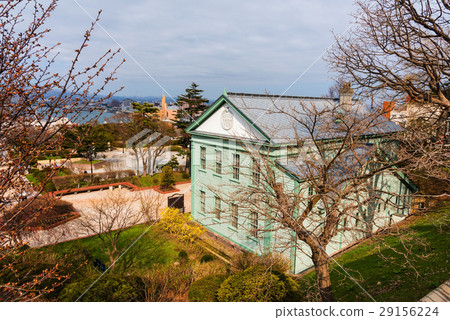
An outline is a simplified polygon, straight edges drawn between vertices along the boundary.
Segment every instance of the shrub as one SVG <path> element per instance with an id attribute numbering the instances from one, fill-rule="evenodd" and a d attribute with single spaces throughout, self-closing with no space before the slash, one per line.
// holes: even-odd
<path id="1" fill-rule="evenodd" d="M 161 178 L 160 185 L 162 189 L 168 189 L 172 187 L 175 183 L 175 180 L 172 168 L 168 166 L 164 166 L 162 170 L 162 174 Z"/>
<path id="2" fill-rule="evenodd" d="M 178 145 L 171 145 L 169 146 L 170 150 L 170 151 L 177 152 L 181 151 L 183 149 Z"/>
<path id="3" fill-rule="evenodd" d="M 118 302 L 135 301 L 137 297 L 135 290 L 131 283 L 121 275 L 107 274 L 95 283 L 83 296 L 79 301 L 106 302 Z M 62 291 L 61 296 L 60 295 L 62 301 L 71 302 L 75 301 L 98 277 L 98 275 L 95 275 L 83 278 L 79 281 L 68 284 Z"/>
<path id="4" fill-rule="evenodd" d="M 184 250 L 183 250 L 179 252 L 178 256 L 178 260 L 183 263 L 187 262 L 189 258 L 188 257 L 188 253 Z"/>
<path id="5" fill-rule="evenodd" d="M 194 302 L 217 302 L 217 292 L 223 282 L 227 279 L 227 275 L 216 274 L 207 276 L 198 280 L 192 284 L 190 288 L 188 293 L 188 297 L 189 301 Z"/>
<path id="6" fill-rule="evenodd" d="M 18 261 L 16 256 L 10 259 L 6 256 L 1 257 L 7 261 L 2 261 L 3 263 L 8 262 L 12 263 L 6 269 L 2 263 L 2 270 L 0 281 L 0 286 L 10 283 L 14 283 L 15 286 L 28 290 L 33 291 L 38 298 L 39 294 L 44 294 L 41 299 L 56 298 L 59 292 L 62 288 L 62 284 L 69 276 L 65 275 L 68 271 L 63 268 L 59 265 L 55 267 L 55 264 L 46 262 L 39 262 L 43 257 L 35 257 L 34 261 L 30 261 L 25 248 L 12 253 L 24 253 Z M 51 276 L 50 270 L 54 270 L 58 275 L 57 277 Z"/>
<path id="7" fill-rule="evenodd" d="M 182 178 L 185 179 L 189 179 L 190 176 L 188 172 L 183 172 L 182 174 Z"/>
<path id="8" fill-rule="evenodd" d="M 153 302 L 176 301 L 185 301 L 187 293 L 194 280 L 194 272 L 189 264 L 175 266 L 160 266 L 156 265 L 150 269 L 148 269 L 146 275 L 135 277 L 135 290 L 140 296 L 139 300 Z"/>
<path id="9" fill-rule="evenodd" d="M 206 254 L 202 256 L 200 260 L 201 263 L 206 263 L 211 261 L 215 259 L 214 258 L 211 254 Z"/>
<path id="10" fill-rule="evenodd" d="M 254 266 L 258 265 L 260 261 L 259 262 L 259 258 L 257 255 L 247 251 L 245 251 L 242 253 L 234 256 L 232 260 L 232 264 L 235 270 L 240 271 L 242 271 Z"/>
<path id="11" fill-rule="evenodd" d="M 51 192 L 56 191 L 56 188 L 53 182 L 52 181 L 48 181 L 45 186 L 44 190 L 47 192 Z"/>
<path id="12" fill-rule="evenodd" d="M 174 170 L 175 170 L 179 167 L 179 163 L 177 158 L 176 156 L 172 156 L 169 162 L 167 162 L 166 166 L 168 166 L 172 168 Z"/>
<path id="13" fill-rule="evenodd" d="M 39 198 L 24 200 L 7 213 L 0 219 L 0 223 L 4 223 L 4 230 L 13 231 L 19 229 L 23 229 L 27 227 L 44 227 L 60 221 L 66 217 L 70 213 L 75 211 L 71 203 L 59 199 L 55 199 L 48 197 L 37 197 Z"/>
<path id="14" fill-rule="evenodd" d="M 233 257 L 232 264 L 235 270 L 240 271 L 244 270 L 257 265 L 262 265 L 269 269 L 273 271 L 277 271 L 283 273 L 288 272 L 290 265 L 289 261 L 284 257 L 280 254 L 267 254 L 260 256 L 258 256 L 252 253 L 246 251 L 242 253 Z"/>
<path id="15" fill-rule="evenodd" d="M 62 190 L 79 187 L 76 181 L 73 176 L 56 176 L 52 178 L 52 182 L 53 182 L 57 190 Z"/>
<path id="16" fill-rule="evenodd" d="M 129 179 L 126 180 L 128 180 L 134 185 L 138 186 L 142 186 L 141 180 L 140 180 L 138 176 L 134 176 Z"/>
<path id="17" fill-rule="evenodd" d="M 40 182 L 44 181 L 47 177 L 46 173 L 42 171 L 36 169 L 36 170 L 33 171 L 32 174 L 35 179 Z"/>
<path id="18" fill-rule="evenodd" d="M 198 236 L 204 232 L 203 227 L 196 223 L 192 221 L 191 214 L 189 213 L 180 213 L 178 209 L 174 208 L 167 208 L 162 210 L 163 214 L 159 222 L 163 230 L 170 233 L 174 235 L 181 240 L 192 243 Z"/>
<path id="19" fill-rule="evenodd" d="M 267 302 L 284 301 L 289 292 L 286 284 L 282 281 L 278 275 L 268 270 L 263 265 L 259 265 L 247 269 L 231 276 L 223 282 L 217 293 L 218 300 L 225 302 L 253 302 Z"/>

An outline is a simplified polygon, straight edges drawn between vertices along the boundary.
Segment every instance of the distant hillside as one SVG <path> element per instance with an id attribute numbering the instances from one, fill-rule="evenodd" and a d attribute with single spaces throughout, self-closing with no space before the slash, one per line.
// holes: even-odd
<path id="1" fill-rule="evenodd" d="M 134 96 L 116 95 L 111 98 L 106 100 L 106 102 L 109 102 L 114 99 L 117 100 L 121 101 L 125 99 L 129 99 L 139 101 L 156 101 L 154 100 L 161 101 L 162 97 L 163 96 Z M 46 98 L 59 95 L 62 91 L 54 90 L 50 90 L 45 96 Z M 175 100 L 171 99 L 172 98 L 166 96 L 166 101 L 170 103 L 171 102 L 175 102 Z M 98 98 L 103 98 L 106 96 L 104 95 L 99 95 Z M 66 98 L 70 94 L 65 94 Z"/>

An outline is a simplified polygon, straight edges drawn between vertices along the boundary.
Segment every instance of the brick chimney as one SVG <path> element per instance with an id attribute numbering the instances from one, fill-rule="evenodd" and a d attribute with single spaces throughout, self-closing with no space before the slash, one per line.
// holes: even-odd
<path id="1" fill-rule="evenodd" d="M 350 82 L 344 82 L 341 89 L 339 91 L 340 105 L 341 109 L 348 111 L 350 111 L 351 108 L 353 104 L 352 99 L 354 92 L 354 91 L 351 87 L 351 86 Z"/>

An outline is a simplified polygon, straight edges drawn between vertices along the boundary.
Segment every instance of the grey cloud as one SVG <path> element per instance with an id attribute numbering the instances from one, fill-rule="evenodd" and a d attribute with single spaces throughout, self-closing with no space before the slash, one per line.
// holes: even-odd
<path id="1" fill-rule="evenodd" d="M 139 1 L 99 0 L 95 1 L 77 0 L 93 16 L 99 9 L 103 9 L 101 24 L 137 60 L 173 95 L 179 94 L 192 81 L 197 81 L 207 90 L 206 95 L 213 97 L 227 87 L 237 91 L 269 90 L 273 93 L 282 92 L 333 42 L 331 31 L 342 32 L 347 28 L 353 0 L 332 1 L 328 0 L 262 1 L 185 1 L 177 0 Z M 47 42 L 62 42 L 61 60 L 70 61 L 72 52 L 80 42 L 85 29 L 89 26 L 90 20 L 82 10 L 71 0 L 67 0 L 60 3 L 51 20 L 52 32 Z M 122 52 L 122 56 L 128 60 L 118 74 L 119 79 L 116 83 L 127 86 L 123 94 L 152 95 L 161 93 L 161 89 Z M 326 92 L 330 82 L 325 64 L 321 61 L 291 90 L 290 94 L 319 95 Z M 108 48 L 118 47 L 98 26 L 89 47 L 89 54 L 81 61 L 85 63 Z"/>

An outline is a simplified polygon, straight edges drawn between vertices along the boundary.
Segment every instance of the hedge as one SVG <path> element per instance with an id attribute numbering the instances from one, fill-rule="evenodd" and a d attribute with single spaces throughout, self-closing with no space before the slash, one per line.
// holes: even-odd
<path id="1" fill-rule="evenodd" d="M 62 301 L 71 302 L 75 301 L 78 298 L 84 293 L 83 297 L 78 301 L 91 302 L 123 302 L 136 301 L 138 295 L 135 289 L 129 279 L 120 275 L 108 273 L 103 277 L 98 280 L 98 274 L 86 277 L 80 281 L 69 283 L 62 291 L 60 297 Z M 96 284 L 89 289 L 86 291 L 94 282 Z"/>
<path id="2" fill-rule="evenodd" d="M 124 170 L 122 171 L 115 171 L 99 173 L 89 174 L 72 175 L 62 176 L 56 176 L 52 178 L 52 180 L 57 190 L 64 190 L 68 189 L 77 188 L 81 185 L 91 185 L 91 178 L 93 186 L 100 183 L 105 184 L 115 182 L 123 182 L 117 180 L 125 180 L 135 175 L 135 172 L 132 170 Z"/>
<path id="3" fill-rule="evenodd" d="M 207 276 L 200 279 L 193 283 L 190 288 L 188 293 L 188 297 L 189 301 L 194 302 L 217 302 L 217 292 L 223 282 L 227 279 L 227 275 L 216 274 Z"/>
<path id="4" fill-rule="evenodd" d="M 284 274 L 277 272 L 273 272 L 265 266 L 257 265 L 235 274 L 231 276 L 223 282 L 217 293 L 218 301 L 229 302 L 267 302 L 286 301 L 290 300 L 295 296 L 295 292 L 298 288 L 294 281 Z"/>
<path id="5" fill-rule="evenodd" d="M 20 203 L 2 217 L 1 217 L 0 222 L 3 226 L 2 230 L 10 232 L 14 231 L 19 232 L 27 228 L 38 228 L 40 227 L 45 228 L 72 216 L 69 215 L 75 211 L 73 205 L 69 202 L 58 199 L 54 199 L 49 197 L 39 197 L 35 199 L 28 199 Z"/>

